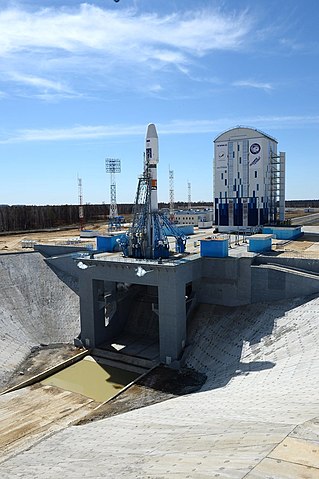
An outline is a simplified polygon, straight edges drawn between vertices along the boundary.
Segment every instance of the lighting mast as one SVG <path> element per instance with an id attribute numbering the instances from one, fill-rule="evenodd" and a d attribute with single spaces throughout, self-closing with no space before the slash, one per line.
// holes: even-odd
<path id="1" fill-rule="evenodd" d="M 116 189 L 115 174 L 121 172 L 121 164 L 120 159 L 106 158 L 105 162 L 106 172 L 110 174 L 110 211 L 109 216 L 111 224 L 117 216 L 118 218 L 118 214 L 116 198 Z"/>

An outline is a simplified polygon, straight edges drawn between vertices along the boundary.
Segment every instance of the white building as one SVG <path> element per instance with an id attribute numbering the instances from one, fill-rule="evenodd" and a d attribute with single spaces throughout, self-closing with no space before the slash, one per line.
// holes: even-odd
<path id="1" fill-rule="evenodd" d="M 174 216 L 175 223 L 181 225 L 192 225 L 201 228 L 208 228 L 212 226 L 213 222 L 213 211 L 208 209 L 204 210 L 181 210 L 175 211 Z"/>
<path id="2" fill-rule="evenodd" d="M 285 202 L 285 153 L 277 153 L 277 140 L 255 128 L 237 127 L 221 134 L 214 141 L 214 165 L 213 169 L 214 183 L 214 193 L 215 223 L 221 231 L 228 231 L 232 229 L 245 229 L 269 223 L 273 224 L 284 220 Z"/>

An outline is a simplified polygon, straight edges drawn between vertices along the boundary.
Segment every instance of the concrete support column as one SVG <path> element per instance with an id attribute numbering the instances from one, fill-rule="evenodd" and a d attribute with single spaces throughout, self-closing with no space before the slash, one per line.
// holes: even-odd
<path id="1" fill-rule="evenodd" d="M 108 339 L 107 329 L 108 323 L 105 318 L 105 281 L 93 279 L 85 274 L 81 274 L 79 279 L 81 322 L 81 339 L 85 347 L 90 348 L 94 348 Z"/>
<path id="2" fill-rule="evenodd" d="M 169 364 L 178 359 L 185 345 L 186 339 L 186 312 L 185 289 L 185 285 L 183 281 L 178 281 L 173 272 L 165 277 L 165 281 L 161 281 L 158 288 L 159 304 L 159 319 L 160 359 L 162 363 Z"/>

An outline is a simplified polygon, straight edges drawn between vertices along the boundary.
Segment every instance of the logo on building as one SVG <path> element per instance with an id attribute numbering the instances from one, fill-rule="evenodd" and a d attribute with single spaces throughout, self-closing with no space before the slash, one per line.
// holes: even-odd
<path id="1" fill-rule="evenodd" d="M 261 158 L 260 156 L 256 156 L 250 164 L 250 166 L 252 166 L 258 163 Z"/>
<path id="2" fill-rule="evenodd" d="M 258 154 L 260 152 L 261 148 L 259 144 L 257 143 L 253 143 L 250 147 L 250 152 L 253 154 Z"/>

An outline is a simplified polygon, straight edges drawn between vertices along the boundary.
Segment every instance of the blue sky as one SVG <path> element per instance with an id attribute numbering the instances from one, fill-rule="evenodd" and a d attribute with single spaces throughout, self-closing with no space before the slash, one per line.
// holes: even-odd
<path id="1" fill-rule="evenodd" d="M 77 203 L 77 176 L 82 177 L 84 203 L 109 203 L 109 179 L 105 172 L 105 157 L 121 158 L 122 171 L 117 177 L 117 202 L 134 202 L 138 175 L 142 172 L 144 141 L 147 123 L 156 123 L 159 137 L 160 161 L 158 168 L 159 201 L 169 201 L 168 167 L 174 170 L 175 201 L 187 201 L 187 183 L 191 181 L 192 201 L 211 201 L 212 195 L 213 139 L 223 131 L 241 124 L 260 129 L 278 139 L 278 149 L 287 153 L 286 199 L 319 198 L 318 144 L 319 140 L 319 58 L 319 3 L 315 0 L 233 0 L 121 0 L 117 3 L 112 0 L 80 2 L 64 0 L 48 1 L 43 0 L 0 1 L 0 152 L 1 157 L 0 204 L 56 204 Z"/>

